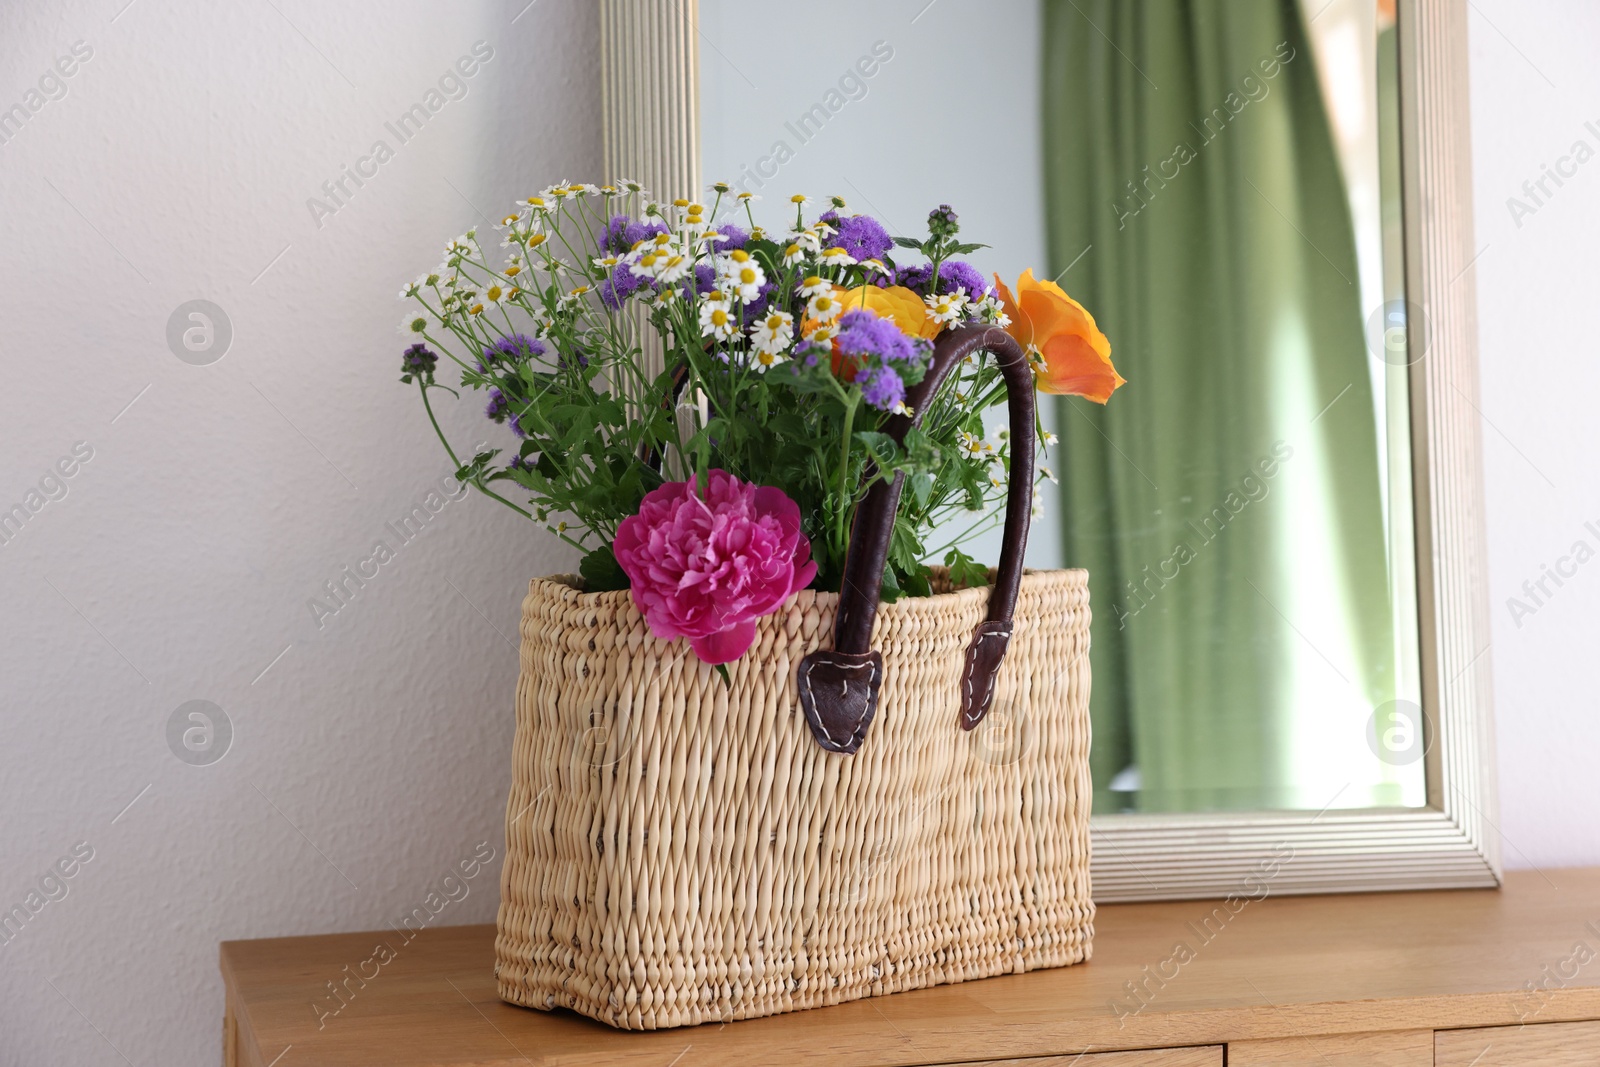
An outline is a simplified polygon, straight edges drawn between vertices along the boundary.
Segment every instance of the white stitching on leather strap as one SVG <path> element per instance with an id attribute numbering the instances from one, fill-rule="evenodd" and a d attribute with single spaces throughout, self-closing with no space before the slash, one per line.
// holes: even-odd
<path id="1" fill-rule="evenodd" d="M 969 646 L 965 671 L 966 705 L 967 709 L 973 709 L 987 703 L 998 674 L 998 669 L 988 673 L 982 702 L 973 704 L 973 675 L 977 672 L 979 650 L 984 642 L 992 637 L 1009 639 L 1012 633 L 1012 625 L 1008 623 L 1003 631 L 983 630 L 978 634 L 978 640 Z M 963 718 L 969 718 L 970 714 L 968 710 L 963 710 Z"/>
<path id="2" fill-rule="evenodd" d="M 868 697 L 851 731 L 852 736 L 860 730 L 861 725 L 873 704 L 873 694 L 872 687 L 876 684 L 878 662 L 870 661 L 866 663 L 843 663 L 835 662 L 831 665 L 848 670 L 857 670 L 868 668 L 871 672 L 867 681 Z M 807 701 L 815 714 L 815 722 L 829 742 L 835 745 L 842 744 L 831 735 L 823 716 L 818 712 L 811 681 L 811 675 L 816 663 L 807 663 L 802 666 L 800 681 L 805 690 Z M 848 696 L 848 683 L 841 679 L 844 689 L 844 694 Z"/>

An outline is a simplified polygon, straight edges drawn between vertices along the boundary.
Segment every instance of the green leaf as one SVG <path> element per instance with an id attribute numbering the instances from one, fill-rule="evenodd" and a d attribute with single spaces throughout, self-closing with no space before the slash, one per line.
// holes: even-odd
<path id="1" fill-rule="evenodd" d="M 899 467 L 901 452 L 899 444 L 888 434 L 876 431 L 857 431 L 854 435 L 855 440 L 863 445 L 869 452 L 874 460 L 885 473 Z"/>
<path id="2" fill-rule="evenodd" d="M 595 592 L 624 590 L 629 588 L 629 579 L 617 561 L 610 545 L 602 545 L 585 555 L 579 565 L 580 574 L 585 580 L 587 592 Z"/>
<path id="3" fill-rule="evenodd" d="M 990 247 L 989 245 L 981 243 L 964 243 L 955 245 L 950 250 L 951 253 L 961 255 L 968 254 L 979 249 Z"/>
<path id="4" fill-rule="evenodd" d="M 958 547 L 953 547 L 945 554 L 945 563 L 950 573 L 950 578 L 953 586 L 959 588 L 984 586 L 988 584 L 988 568 L 974 560 Z"/>
<path id="5" fill-rule="evenodd" d="M 894 237 L 893 240 L 896 246 L 904 248 L 914 249 L 920 251 L 923 249 L 923 242 L 916 239 L 904 237 Z"/>

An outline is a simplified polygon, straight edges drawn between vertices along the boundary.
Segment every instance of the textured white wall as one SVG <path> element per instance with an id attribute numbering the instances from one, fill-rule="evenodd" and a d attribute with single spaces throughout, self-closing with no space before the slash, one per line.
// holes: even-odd
<path id="1" fill-rule="evenodd" d="M 573 562 L 526 521 L 482 497 L 449 502 L 410 545 L 386 531 L 449 470 L 412 389 L 399 385 L 399 284 L 437 262 L 445 240 L 545 183 L 600 177 L 598 22 L 591 0 L 363 3 L 80 0 L 0 8 L 0 106 L 40 104 L 21 127 L 0 127 L 0 299 L 6 327 L 0 347 L 0 510 L 19 502 L 80 441 L 93 454 L 0 550 L 0 812 L 0 910 L 25 903 L 42 876 L 81 841 L 94 853 L 0 952 L 0 1064 L 216 1064 L 223 1002 L 215 963 L 218 940 L 381 927 L 401 919 L 485 839 L 499 852 L 509 767 L 518 603 L 527 578 Z M 233 324 L 231 350 L 207 367 L 180 361 L 165 340 L 169 313 L 194 297 L 219 304 Z M 231 751 L 211 766 L 188 766 L 168 751 L 168 717 L 195 698 L 220 705 L 234 725 Z M 385 129 L 481 40 L 494 52 L 406 145 Z M 306 603 L 383 539 L 398 553 L 320 629 Z M 395 154 L 320 227 L 305 202 L 381 138 Z M 488 921 L 496 903 L 497 861 L 436 922 Z M 473 407 L 452 420 L 468 444 L 501 438 Z M 79 40 L 92 54 L 59 83 L 45 75 Z"/>
<path id="2" fill-rule="evenodd" d="M 1477 261 L 1492 636 L 1504 859 L 1513 868 L 1600 864 L 1600 780 L 1594 765 L 1600 750 L 1600 656 L 1600 560 L 1561 562 L 1580 540 L 1600 552 L 1600 423 L 1595 412 L 1600 383 L 1594 311 L 1600 278 L 1595 252 L 1600 240 L 1600 71 L 1593 62 L 1592 43 L 1600 38 L 1600 7 L 1583 0 L 1475 0 L 1470 12 Z M 1521 588 L 1558 565 L 1574 574 L 1559 587 L 1549 578 L 1536 604 Z M 1548 178 L 1536 204 L 1521 188 L 1558 166 L 1572 174 L 1560 188 Z M 1592 159 L 1563 161 L 1581 139 Z M 1535 611 L 1528 615 L 1507 605 L 1513 596 Z M 1512 196 L 1534 211 L 1507 206 Z"/>
<path id="3" fill-rule="evenodd" d="M 59 860 L 74 872 L 0 952 L 0 1064 L 214 1064 L 221 1010 L 217 940 L 382 926 L 416 908 L 483 839 L 498 846 L 511 728 L 515 622 L 522 580 L 571 562 L 492 501 L 454 501 L 320 629 L 306 606 L 324 583 L 365 557 L 446 469 L 410 392 L 395 383 L 399 281 L 435 260 L 441 240 L 535 184 L 599 175 L 597 30 L 586 0 L 338 8 L 297 0 L 241 5 L 116 0 L 0 14 L 0 107 L 40 105 L 0 150 L 0 291 L 7 335 L 0 349 L 0 509 L 20 502 L 81 441 L 93 456 L 33 500 L 40 508 L 0 551 L 1 910 L 23 902 Z M 1600 561 L 1585 564 L 1518 626 L 1505 602 L 1583 539 L 1600 550 L 1600 476 L 1594 463 L 1593 250 L 1600 235 L 1600 157 L 1515 223 L 1505 201 L 1582 139 L 1600 151 L 1600 72 L 1584 51 L 1600 34 L 1600 12 L 1580 0 L 1533 5 L 1477 0 L 1471 24 L 1489 539 L 1503 826 L 1510 866 L 1600 863 L 1596 640 L 1600 640 Z M 195 297 L 221 305 L 234 326 L 231 350 L 208 367 L 180 362 L 164 338 L 170 312 Z M 228 755 L 208 767 L 183 764 L 167 747 L 168 717 L 196 698 L 224 708 L 236 732 Z M 495 54 L 406 146 L 383 130 L 481 39 Z M 381 137 L 396 154 L 319 229 L 305 202 Z M 490 869 L 437 922 L 487 921 L 496 895 Z M 94 53 L 61 82 L 41 78 L 80 40 Z M 454 418 L 461 435 L 492 437 L 471 409 Z"/>

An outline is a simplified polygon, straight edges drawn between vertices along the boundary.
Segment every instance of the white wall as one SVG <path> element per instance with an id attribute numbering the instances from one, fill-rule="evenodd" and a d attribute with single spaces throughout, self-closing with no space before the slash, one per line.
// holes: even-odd
<path id="1" fill-rule="evenodd" d="M 1537 206 L 1520 189 L 1568 154 L 1578 139 L 1600 154 L 1600 71 L 1593 62 L 1592 44 L 1600 38 L 1600 7 L 1583 0 L 1474 0 L 1470 13 L 1477 261 L 1492 634 L 1504 856 L 1511 867 L 1600 864 L 1600 776 L 1594 767 L 1600 741 L 1600 562 L 1589 561 L 1537 606 L 1520 589 L 1568 554 L 1579 539 L 1600 551 L 1600 416 L 1600 369 L 1594 312 L 1600 279 L 1600 158 L 1591 159 Z M 1514 195 L 1537 210 L 1514 221 L 1506 200 Z M 1506 601 L 1514 595 L 1537 610 L 1515 619 Z"/>
<path id="2" fill-rule="evenodd" d="M 398 282 L 436 259 L 441 240 L 535 185 L 599 175 L 597 28 L 585 0 L 472 5 L 465 14 L 418 2 L 344 9 L 297 0 L 240 5 L 119 0 L 0 15 L 0 107 L 9 107 L 80 39 L 94 54 L 0 151 L 0 299 L 7 331 L 0 353 L 0 505 L 10 507 L 80 440 L 94 455 L 0 552 L 1 908 L 23 902 L 46 870 L 84 841 L 95 854 L 0 953 L 0 1064 L 214 1064 L 222 1004 L 214 957 L 219 939 L 381 927 L 415 907 L 480 840 L 499 841 L 510 737 L 516 610 L 524 578 L 571 563 L 514 516 L 479 498 L 453 504 L 319 630 L 306 603 L 446 473 L 412 394 L 396 383 Z M 1600 35 L 1600 11 L 1583 2 L 1478 1 L 1471 16 L 1487 490 L 1503 826 L 1510 866 L 1600 863 L 1599 748 L 1600 563 L 1591 563 L 1517 627 L 1504 602 L 1582 538 L 1600 548 L 1594 399 L 1600 387 L 1592 324 L 1600 218 L 1600 160 L 1589 163 L 1518 228 L 1504 201 L 1581 138 L 1600 149 L 1600 77 L 1585 51 Z M 320 229 L 304 203 L 480 39 L 495 58 Z M 180 362 L 164 340 L 169 312 L 196 296 L 223 306 L 236 332 L 230 352 L 209 367 Z M 193 698 L 222 706 L 236 730 L 230 752 L 211 766 L 186 766 L 167 748 L 168 717 Z M 439 922 L 488 921 L 496 894 L 491 870 Z M 453 422 L 465 435 L 481 422 L 466 410 Z"/>
<path id="3" fill-rule="evenodd" d="M 216 1064 L 223 999 L 215 962 L 218 940 L 382 927 L 411 911 L 480 840 L 500 849 L 513 720 L 516 621 L 526 578 L 572 564 L 526 521 L 481 497 L 446 504 L 427 529 L 319 629 L 306 602 L 376 542 L 449 469 L 412 389 L 399 385 L 398 286 L 437 262 L 446 239 L 550 181 L 600 177 L 598 23 L 590 0 L 479 0 L 470 4 L 259 2 L 79 0 L 5 6 L 0 14 L 0 109 L 18 101 L 80 39 L 93 54 L 0 150 L 0 368 L 0 508 L 9 508 L 79 441 L 94 455 L 0 552 L 0 910 L 25 901 L 42 874 L 81 841 L 94 855 L 0 953 L 0 1064 Z M 234 326 L 231 350 L 208 367 L 180 362 L 165 341 L 169 313 L 197 296 L 221 305 Z M 193 698 L 220 705 L 236 731 L 229 753 L 211 766 L 186 766 L 167 747 L 167 719 Z M 481 40 L 494 54 L 405 146 L 384 129 Z M 382 138 L 396 154 L 319 228 L 305 202 Z M 490 921 L 497 900 L 497 862 L 437 922 Z M 501 439 L 474 407 L 453 420 L 463 438 Z"/>

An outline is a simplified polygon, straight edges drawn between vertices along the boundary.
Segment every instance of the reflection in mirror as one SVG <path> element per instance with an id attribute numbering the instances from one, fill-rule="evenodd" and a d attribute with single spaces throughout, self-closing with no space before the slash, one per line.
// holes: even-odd
<path id="1" fill-rule="evenodd" d="M 792 6 L 700 0 L 701 172 L 765 197 L 775 224 L 789 193 L 837 194 L 899 235 L 921 236 L 928 209 L 947 201 L 962 215 L 963 237 L 990 243 L 970 258 L 1007 281 L 1038 265 L 1094 313 L 1128 384 L 1106 408 L 1072 397 L 1045 404 L 1045 424 L 1060 438 L 1047 461 L 1058 477 L 1031 532 L 1030 565 L 1089 569 L 1093 607 L 1095 813 L 1419 807 L 1426 803 L 1418 648 L 1409 376 L 1420 351 L 1408 349 L 1403 257 L 1395 9 L 1383 0 L 990 0 L 981 10 L 921 1 L 811 4 L 803 51 L 774 48 L 798 33 Z M 999 537 L 992 532 L 973 554 L 994 563 Z M 1427 335 L 1413 310 L 1412 341 Z"/>

